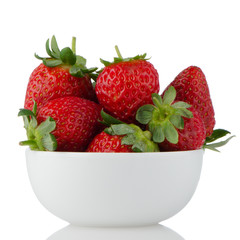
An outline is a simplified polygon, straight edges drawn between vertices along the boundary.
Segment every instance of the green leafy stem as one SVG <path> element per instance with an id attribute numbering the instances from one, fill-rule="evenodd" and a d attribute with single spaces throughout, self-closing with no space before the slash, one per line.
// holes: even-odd
<path id="1" fill-rule="evenodd" d="M 130 145 L 132 146 L 132 150 L 135 152 L 159 152 L 159 148 L 157 144 L 152 141 L 152 134 L 148 131 L 143 131 L 141 128 L 134 124 L 127 124 L 117 119 L 116 119 L 102 110 L 101 113 L 103 119 L 102 123 L 108 127 L 103 131 L 108 134 L 113 135 L 124 136 L 121 140 L 121 144 Z"/>
<path id="2" fill-rule="evenodd" d="M 214 141 L 219 140 L 219 139 L 224 137 L 228 134 L 232 134 L 228 131 L 223 129 L 215 129 L 212 134 L 211 136 L 207 137 L 203 146 L 203 149 L 208 149 L 219 152 L 218 148 L 223 146 L 227 144 L 235 135 L 231 136 L 225 140 L 217 142 Z"/>
<path id="3" fill-rule="evenodd" d="M 56 124 L 54 120 L 50 117 L 49 117 L 43 122 L 39 124 L 38 123 L 36 118 L 37 106 L 35 100 L 32 112 L 30 109 L 20 109 L 18 116 L 22 116 L 23 118 L 24 123 L 24 127 L 26 130 L 28 140 L 22 141 L 19 144 L 22 146 L 29 146 L 32 150 L 47 151 L 52 151 L 56 150 L 57 146 L 57 142 L 55 137 L 51 132 L 55 130 L 56 126 Z"/>
<path id="4" fill-rule="evenodd" d="M 151 58 L 146 58 L 146 55 L 148 54 L 145 53 L 141 55 L 137 55 L 133 57 L 123 58 L 117 45 L 116 44 L 115 48 L 117 55 L 117 57 L 114 57 L 114 58 L 113 62 L 108 61 L 101 59 L 100 60 L 101 63 L 104 64 L 105 67 L 114 64 L 122 62 L 127 62 L 135 60 L 148 60 Z"/>
<path id="5" fill-rule="evenodd" d="M 177 129 L 184 129 L 184 121 L 183 117 L 192 118 L 193 116 L 192 112 L 188 108 L 192 106 L 182 101 L 174 102 L 176 95 L 176 91 L 174 87 L 170 87 L 165 93 L 163 97 L 154 92 L 152 95 L 152 100 L 155 105 L 149 104 L 145 105 L 139 108 L 137 112 L 136 117 L 137 121 L 143 124 L 147 124 L 148 127 L 153 136 L 153 141 L 157 143 L 161 143 L 166 139 L 170 142 L 174 144 L 178 143 L 178 139 L 179 137 Z"/>
<path id="6" fill-rule="evenodd" d="M 88 68 L 86 66 L 86 59 L 80 55 L 76 55 L 76 39 L 74 36 L 72 39 L 72 49 L 68 47 L 66 47 L 61 50 L 59 49 L 55 36 L 53 36 L 51 40 L 51 45 L 49 38 L 46 42 L 46 51 L 49 57 L 42 57 L 38 56 L 35 52 L 35 57 L 38 59 L 43 61 L 43 64 L 49 67 L 56 67 L 62 65 L 69 66 L 69 70 L 70 74 L 76 77 L 80 77 L 81 78 L 85 76 L 85 74 L 89 74 L 90 77 L 95 81 L 98 75 L 96 72 L 97 68 L 98 67 Z"/>

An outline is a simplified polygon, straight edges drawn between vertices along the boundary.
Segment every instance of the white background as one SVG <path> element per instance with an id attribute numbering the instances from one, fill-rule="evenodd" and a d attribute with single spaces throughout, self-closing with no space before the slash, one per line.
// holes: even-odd
<path id="1" fill-rule="evenodd" d="M 42 207 L 33 193 L 27 175 L 25 161 L 25 148 L 18 146 L 18 142 L 25 139 L 25 131 L 23 127 L 22 119 L 17 117 L 18 109 L 23 107 L 25 92 L 29 76 L 33 70 L 40 62 L 32 56 L 36 52 L 41 56 L 45 56 L 45 41 L 54 34 L 58 41 L 60 48 L 70 46 L 72 36 L 77 36 L 77 52 L 88 59 L 87 66 L 91 67 L 95 66 L 102 67 L 99 58 L 110 60 L 115 56 L 114 45 L 118 44 L 123 56 L 127 57 L 147 52 L 152 62 L 159 72 L 161 91 L 171 82 L 178 73 L 190 65 L 196 65 L 202 68 L 207 78 L 216 115 L 216 128 L 224 128 L 229 130 L 237 136 L 225 147 L 218 153 L 207 151 L 204 156 L 204 162 L 201 178 L 196 193 L 188 205 L 178 214 L 172 218 L 161 223 L 179 233 L 185 240 L 219 239 L 240 240 L 239 224 L 240 220 L 240 174 L 239 141 L 240 131 L 239 124 L 240 40 L 240 8 L 237 0 L 219 1 L 212 0 L 192 1 L 152 1 L 133 0 L 109 1 L 105 0 L 67 1 L 10 1 L 0 2 L 0 22 L 1 26 L 0 49 L 0 148 L 1 152 L 0 163 L 0 239 L 9 240 L 17 239 L 32 240 L 43 240 L 56 231 L 67 225 L 67 223 L 55 217 Z"/>

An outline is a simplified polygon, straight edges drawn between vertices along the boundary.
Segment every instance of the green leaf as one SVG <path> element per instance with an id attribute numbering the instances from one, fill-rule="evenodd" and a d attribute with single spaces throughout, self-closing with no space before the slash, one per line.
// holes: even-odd
<path id="1" fill-rule="evenodd" d="M 141 141 L 139 141 L 135 143 L 132 147 L 133 151 L 136 152 L 146 152 L 146 150 L 145 143 Z"/>
<path id="2" fill-rule="evenodd" d="M 37 105 L 35 101 L 34 102 L 33 111 L 31 111 L 27 109 L 20 109 L 18 116 L 23 116 L 24 123 L 24 127 L 26 130 L 28 140 L 19 142 L 21 143 L 19 144 L 24 146 L 27 145 L 33 150 L 38 150 L 42 151 L 49 150 L 55 150 L 57 146 L 57 142 L 54 135 L 50 134 L 50 132 L 51 132 L 55 129 L 56 125 L 55 121 L 50 117 L 49 117 L 43 122 L 39 125 L 38 124 L 36 117 Z"/>
<path id="3" fill-rule="evenodd" d="M 43 59 L 43 64 L 48 67 L 55 67 L 61 65 L 63 62 L 61 60 L 55 59 Z"/>
<path id="4" fill-rule="evenodd" d="M 38 59 L 41 60 L 46 59 L 41 57 L 40 56 L 35 53 L 34 52 L 34 56 Z"/>
<path id="5" fill-rule="evenodd" d="M 113 124 L 115 125 L 111 125 L 111 127 L 105 129 L 104 132 L 105 132 L 111 135 L 124 135 L 121 141 L 121 144 L 129 145 L 132 146 L 133 151 L 138 152 L 158 152 L 159 150 L 158 144 L 154 143 L 151 139 L 152 134 L 147 130 L 148 131 L 143 131 L 140 127 L 134 124 Z"/>
<path id="6" fill-rule="evenodd" d="M 151 97 L 153 98 L 151 99 L 156 98 L 160 104 L 164 104 L 163 103 L 162 97 L 158 94 L 156 93 L 152 93 Z"/>
<path id="7" fill-rule="evenodd" d="M 24 128 L 27 130 L 29 126 L 30 120 L 30 118 L 26 116 L 23 116 Z"/>
<path id="8" fill-rule="evenodd" d="M 49 117 L 37 127 L 35 131 L 37 136 L 44 136 L 44 135 L 49 133 L 53 131 L 54 129 L 55 131 L 56 125 L 56 124 L 54 120 L 50 117 Z"/>
<path id="9" fill-rule="evenodd" d="M 26 129 L 28 140 L 32 140 L 34 137 L 34 130 L 37 124 L 37 121 L 34 113 L 33 112 L 33 111 L 26 109 L 20 109 L 19 114 L 18 112 L 18 116 L 22 116 L 23 117 L 24 127 Z"/>
<path id="10" fill-rule="evenodd" d="M 37 105 L 35 100 L 33 100 L 33 104 L 34 102 L 32 111 L 35 116 L 36 116 L 37 110 Z"/>
<path id="11" fill-rule="evenodd" d="M 38 124 L 36 118 L 35 117 L 31 117 L 29 124 L 29 128 L 30 126 L 33 130 L 34 129 L 36 128 Z"/>
<path id="12" fill-rule="evenodd" d="M 115 135 L 111 127 L 107 127 L 109 128 L 105 128 L 104 131 L 106 133 L 110 135 Z M 103 122 L 103 124 L 104 124 L 104 123 Z"/>
<path id="13" fill-rule="evenodd" d="M 124 61 L 123 58 L 115 57 L 114 56 L 114 61 L 112 62 L 117 63 L 119 63 Z M 126 60 L 126 59 L 125 58 L 125 60 Z"/>
<path id="14" fill-rule="evenodd" d="M 45 45 L 47 53 L 50 57 L 54 58 L 54 56 L 52 54 L 51 50 L 49 46 L 49 40 L 48 38 Z"/>
<path id="15" fill-rule="evenodd" d="M 183 118 L 179 115 L 172 115 L 169 119 L 172 124 L 177 128 L 180 129 L 184 129 L 184 122 Z"/>
<path id="16" fill-rule="evenodd" d="M 218 147 L 221 147 L 227 144 L 235 135 L 228 138 L 226 140 L 215 143 L 211 143 L 231 133 L 229 131 L 222 129 L 215 129 L 212 134 L 212 135 L 206 138 L 203 148 L 204 148 L 219 152 Z"/>
<path id="17" fill-rule="evenodd" d="M 81 67 L 78 66 L 78 65 L 74 65 L 69 69 L 69 73 L 73 76 L 81 78 L 84 77 L 84 73 L 82 71 Z"/>
<path id="18" fill-rule="evenodd" d="M 88 68 L 90 69 L 85 68 L 87 69 L 82 69 L 82 72 L 85 73 L 91 73 L 95 72 L 98 68 L 96 67 L 92 67 L 94 68 Z"/>
<path id="19" fill-rule="evenodd" d="M 56 150 L 57 146 L 57 142 L 55 136 L 51 134 L 47 134 L 43 137 L 42 142 L 42 144 L 45 149 L 49 151 L 52 151 Z"/>
<path id="20" fill-rule="evenodd" d="M 205 143 L 207 143 L 205 144 L 210 143 L 217 140 L 218 139 L 223 137 L 227 135 L 228 134 L 230 134 L 230 132 L 226 130 L 222 129 L 217 129 L 213 130 L 213 132 L 211 136 L 207 137 Z"/>
<path id="21" fill-rule="evenodd" d="M 217 148 L 221 147 L 225 145 L 234 137 L 235 137 L 235 135 L 230 137 L 224 141 L 222 141 L 215 143 L 208 144 L 204 144 L 203 148 L 208 149 L 219 152 L 219 150 Z"/>
<path id="22" fill-rule="evenodd" d="M 86 65 L 86 59 L 81 56 L 76 56 L 76 63 L 71 67 L 69 71 L 71 75 L 72 75 L 76 77 L 80 77 L 80 78 L 85 76 L 85 74 L 89 74 L 89 75 L 95 82 L 99 74 L 95 73 L 95 72 L 98 68 L 96 67 L 88 68 L 84 65 Z"/>
<path id="23" fill-rule="evenodd" d="M 154 104 L 158 109 L 162 109 L 162 103 L 163 105 L 162 100 L 161 96 L 160 96 L 153 94 L 152 95 L 152 100 Z"/>
<path id="24" fill-rule="evenodd" d="M 112 64 L 111 62 L 104 60 L 100 58 L 100 61 L 103 65 L 104 63 L 105 68 L 106 67 Z"/>
<path id="25" fill-rule="evenodd" d="M 59 59 L 60 56 L 60 50 L 59 50 L 57 42 L 55 37 L 54 34 L 51 40 L 51 48 L 54 53 L 58 56 Z"/>
<path id="26" fill-rule="evenodd" d="M 156 121 L 150 121 L 148 125 L 147 126 L 150 132 L 153 134 L 156 124 Z M 161 124 L 161 123 L 160 122 L 160 124 Z"/>
<path id="27" fill-rule="evenodd" d="M 123 124 L 123 122 L 113 117 L 102 110 L 101 111 L 101 115 L 103 119 L 103 122 L 105 122 L 105 125 L 110 126 L 112 124 Z"/>
<path id="28" fill-rule="evenodd" d="M 181 101 L 180 101 L 178 102 L 177 102 L 173 104 L 172 103 L 172 107 L 177 108 L 187 108 L 191 107 L 191 105 L 185 102 Z"/>
<path id="29" fill-rule="evenodd" d="M 49 43 L 49 39 L 47 39 L 45 46 L 47 54 L 51 57 L 50 58 L 44 57 L 46 58 L 43 58 L 39 56 L 35 53 L 34 55 L 37 59 L 42 60 L 43 60 L 43 63 L 47 66 L 49 66 L 45 64 L 47 60 L 52 58 L 53 59 L 58 59 L 59 61 L 60 55 L 60 51 L 59 51 L 55 37 L 56 36 L 53 36 L 51 41 L 51 45 L 52 51 L 50 48 Z M 49 67 L 51 67 L 50 65 Z"/>
<path id="30" fill-rule="evenodd" d="M 147 54 L 148 53 L 143 53 L 145 54 L 135 56 L 135 57 L 130 58 L 130 59 L 137 60 L 148 60 L 152 57 L 146 58 Z"/>
<path id="31" fill-rule="evenodd" d="M 49 46 L 49 39 L 47 39 L 46 44 L 46 49 L 47 53 L 51 58 L 58 59 L 58 55 L 51 51 L 50 47 Z"/>
<path id="32" fill-rule="evenodd" d="M 80 77 L 81 78 L 85 76 L 85 73 L 89 75 L 95 82 L 99 74 L 94 72 L 98 69 L 96 67 L 87 69 L 86 64 L 86 59 L 83 57 L 75 54 L 76 48 L 76 39 L 74 36 L 72 39 L 72 49 L 68 47 L 64 48 L 60 51 L 55 37 L 54 34 L 51 40 L 51 47 L 50 49 L 49 39 L 47 39 L 45 48 L 46 46 L 46 51 L 49 57 L 45 57 L 43 58 L 39 56 L 35 53 L 35 57 L 40 60 L 42 60 L 43 64 L 48 67 L 56 67 L 60 65 L 64 64 L 72 66 L 75 65 L 74 67 L 70 68 L 70 74 L 76 77 Z"/>
<path id="33" fill-rule="evenodd" d="M 67 47 L 65 48 L 63 48 L 60 53 L 60 59 L 61 59 L 63 63 L 70 65 L 74 65 L 76 62 L 76 56 L 71 49 L 72 48 Z"/>
<path id="34" fill-rule="evenodd" d="M 154 142 L 159 143 L 163 142 L 165 138 L 165 135 L 163 129 L 161 125 L 157 125 L 159 126 L 155 126 L 155 127 L 152 134 L 153 134 L 153 140 Z"/>
<path id="35" fill-rule="evenodd" d="M 175 114 L 178 115 L 188 118 L 192 118 L 193 116 L 192 112 L 189 110 L 185 108 L 177 108 Z"/>
<path id="36" fill-rule="evenodd" d="M 166 138 L 169 142 L 174 144 L 178 143 L 178 133 L 177 131 L 170 121 L 168 121 L 164 124 L 163 128 L 164 134 Z"/>
<path id="37" fill-rule="evenodd" d="M 170 86 L 166 91 L 163 97 L 163 103 L 169 105 L 171 105 L 172 104 L 176 97 L 176 91 L 174 87 L 172 86 Z"/>
<path id="38" fill-rule="evenodd" d="M 35 115 L 31 110 L 27 109 L 20 109 L 18 115 L 19 116 L 31 116 L 35 117 Z"/>
<path id="39" fill-rule="evenodd" d="M 135 143 L 136 139 L 137 138 L 133 135 L 135 134 L 129 134 L 125 136 L 124 136 L 121 141 L 121 144 L 129 145 L 133 145 Z"/>
<path id="40" fill-rule="evenodd" d="M 145 53 L 141 55 L 138 55 L 134 57 L 123 58 L 119 50 L 118 46 L 115 46 L 115 50 L 116 50 L 118 56 L 116 57 L 114 57 L 114 61 L 112 62 L 107 61 L 100 58 L 100 62 L 106 67 L 115 63 L 126 62 L 128 62 L 134 60 L 148 60 L 151 58 L 146 59 L 146 55 L 148 54 Z"/>
<path id="41" fill-rule="evenodd" d="M 144 124 L 148 124 L 151 119 L 152 121 L 152 113 L 155 108 L 153 105 L 149 104 L 145 105 L 139 108 L 136 114 L 136 120 L 141 123 Z"/>
<path id="42" fill-rule="evenodd" d="M 136 144 L 135 144 L 132 146 L 132 150 L 135 152 L 143 152 L 142 148 L 141 150 L 142 146 L 138 143 Z"/>
<path id="43" fill-rule="evenodd" d="M 111 125 L 111 127 L 113 131 L 114 135 L 123 135 L 128 134 L 136 132 L 135 131 L 132 127 L 126 124 L 113 124 L 115 125 Z"/>
<path id="44" fill-rule="evenodd" d="M 149 130 L 145 130 L 144 132 L 143 130 L 143 135 L 146 139 L 151 140 L 152 138 L 152 134 Z"/>
<path id="45" fill-rule="evenodd" d="M 158 144 L 155 143 L 149 140 L 145 141 L 147 140 L 143 138 L 141 139 L 135 140 L 137 141 L 133 144 L 132 149 L 135 152 L 159 152 L 159 149 Z"/>
<path id="46" fill-rule="evenodd" d="M 89 75 L 94 82 L 92 83 L 95 90 L 96 83 L 97 77 L 98 79 L 99 74 L 95 73 L 90 73 Z"/>

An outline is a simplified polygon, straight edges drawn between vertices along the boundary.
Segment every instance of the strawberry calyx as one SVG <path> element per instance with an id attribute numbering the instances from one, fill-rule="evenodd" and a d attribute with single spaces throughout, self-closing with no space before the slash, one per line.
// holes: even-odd
<path id="1" fill-rule="evenodd" d="M 229 134 L 231 134 L 232 133 L 224 129 L 214 129 L 212 134 L 211 135 L 211 136 L 206 137 L 205 144 L 204 142 L 203 148 L 206 149 L 212 150 L 217 152 L 221 152 L 217 149 L 227 144 L 235 135 L 231 136 L 225 140 L 217 142 L 214 142 L 217 140 L 224 137 Z"/>
<path id="2" fill-rule="evenodd" d="M 39 125 L 36 118 L 37 106 L 35 100 L 32 112 L 30 109 L 20 109 L 18 116 L 22 116 L 23 118 L 24 123 L 24 127 L 26 130 L 28 140 L 22 141 L 19 144 L 22 146 L 28 146 L 32 149 L 30 150 L 47 151 L 52 151 L 56 150 L 57 146 L 57 142 L 55 137 L 51 132 L 56 129 L 56 124 L 54 120 L 50 117 L 48 117 L 45 121 L 40 124 Z"/>
<path id="3" fill-rule="evenodd" d="M 159 152 L 159 149 L 158 144 L 154 143 L 151 139 L 152 139 L 152 135 L 150 131 L 146 130 L 147 131 L 143 131 L 141 128 L 134 124 L 127 124 L 121 121 L 116 119 L 102 110 L 101 115 L 103 119 L 102 123 L 107 126 L 109 127 L 105 128 L 104 132 L 110 135 L 114 135 L 123 136 L 121 140 L 121 144 L 124 145 L 131 145 L 134 152 Z"/>
<path id="4" fill-rule="evenodd" d="M 192 112 L 188 108 L 192 106 L 182 101 L 175 102 L 176 92 L 175 88 L 171 86 L 165 93 L 163 97 L 154 92 L 152 95 L 152 100 L 154 105 L 150 104 L 144 105 L 138 109 L 136 116 L 136 120 L 142 124 L 146 124 L 149 130 L 152 134 L 153 141 L 157 143 L 161 143 L 166 139 L 171 143 L 175 144 L 178 143 L 179 135 L 177 129 L 184 129 L 184 121 L 183 117 L 192 118 L 193 116 Z"/>
<path id="5" fill-rule="evenodd" d="M 97 76 L 98 75 L 94 72 L 97 70 L 97 67 L 89 68 L 86 67 L 86 59 L 80 55 L 76 55 L 76 39 L 74 36 L 72 39 L 72 48 L 66 47 L 61 50 L 59 48 L 55 37 L 54 34 L 51 40 L 51 45 L 49 38 L 46 42 L 46 51 L 49 57 L 41 57 L 36 54 L 37 53 L 34 54 L 37 59 L 42 60 L 43 64 L 48 67 L 55 67 L 60 66 L 68 68 L 71 75 L 73 76 L 82 78 L 83 77 L 87 74 L 94 80 L 96 80 Z"/>
<path id="6" fill-rule="evenodd" d="M 141 128 L 134 124 L 127 124 L 123 123 L 125 124 L 114 124 L 104 130 L 107 134 L 112 135 L 124 135 L 124 136 L 121 141 L 121 144 L 127 145 L 131 145 L 134 152 L 159 152 L 159 150 L 158 145 L 151 140 L 151 136 L 152 136 L 151 132 L 147 130 L 143 131 Z"/>
<path id="7" fill-rule="evenodd" d="M 135 60 L 148 60 L 151 58 L 146 58 L 146 55 L 148 54 L 145 53 L 141 55 L 138 55 L 134 57 L 123 58 L 117 45 L 116 44 L 115 49 L 117 53 L 118 57 L 114 57 L 114 58 L 113 62 L 111 62 L 104 60 L 100 58 L 100 62 L 106 67 L 111 65 L 114 64 L 122 62 L 127 62 Z"/>

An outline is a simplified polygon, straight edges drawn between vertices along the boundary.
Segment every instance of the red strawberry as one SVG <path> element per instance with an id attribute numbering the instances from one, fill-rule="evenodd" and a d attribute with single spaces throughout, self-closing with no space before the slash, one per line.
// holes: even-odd
<path id="1" fill-rule="evenodd" d="M 65 97 L 52 100 L 43 106 L 40 110 L 37 116 L 38 123 L 40 123 L 47 119 L 48 116 L 50 116 L 55 120 L 56 124 L 56 129 L 51 133 L 55 136 L 58 143 L 57 151 L 84 151 L 89 143 L 97 132 L 99 131 L 100 125 L 98 121 L 100 117 L 101 106 L 93 102 L 88 100 L 75 97 Z"/>
<path id="2" fill-rule="evenodd" d="M 152 98 L 154 105 L 145 105 L 140 108 L 137 113 L 136 118 L 139 122 L 143 124 L 147 124 L 148 129 L 152 134 L 154 142 L 159 143 L 160 148 L 169 151 L 180 150 L 189 150 L 198 149 L 202 147 L 204 143 L 206 136 L 206 131 L 202 120 L 199 116 L 198 112 L 194 108 L 190 108 L 190 105 L 182 101 L 174 101 L 176 96 L 176 90 L 171 85 L 167 90 L 162 97 L 156 94 L 152 94 Z"/>
<path id="3" fill-rule="evenodd" d="M 88 147 L 87 151 L 90 152 L 158 152 L 159 150 L 158 145 L 151 140 L 152 134 L 148 131 L 144 131 L 138 126 L 134 124 L 126 124 L 121 121 L 114 118 L 110 115 L 106 113 L 102 109 L 101 114 L 104 125 L 109 126 L 104 131 L 95 137 Z"/>
<path id="4" fill-rule="evenodd" d="M 104 132 L 99 133 L 101 134 L 96 135 L 92 142 L 90 144 L 87 149 L 87 152 L 133 152 L 133 151 L 130 145 L 127 145 L 121 144 L 121 139 L 124 137 L 115 135 L 113 136 L 108 134 Z"/>
<path id="5" fill-rule="evenodd" d="M 48 150 L 69 151 L 84 151 L 97 132 L 101 131 L 100 123 L 97 120 L 101 118 L 100 114 L 101 106 L 91 101 L 84 99 L 70 96 L 70 97 L 57 98 L 48 102 L 41 108 L 36 117 L 36 107 L 32 115 L 30 110 L 23 109 L 21 115 L 25 115 L 25 128 L 27 129 L 28 141 L 22 143 L 22 145 L 30 145 L 33 150 Z M 57 148 L 51 145 L 54 141 L 53 136 L 55 137 L 57 144 Z M 31 116 L 31 119 L 26 117 Z M 51 136 L 48 135 L 51 131 Z"/>
<path id="6" fill-rule="evenodd" d="M 212 134 L 213 130 L 215 124 L 214 111 L 212 103 L 210 96 L 209 88 L 204 74 L 200 68 L 195 66 L 190 66 L 177 75 L 173 82 L 168 85 L 167 90 L 171 85 L 175 88 L 177 92 L 176 101 L 183 101 L 188 103 L 194 107 L 198 112 L 204 123 L 206 130 L 206 135 L 209 136 Z"/>
<path id="7" fill-rule="evenodd" d="M 75 55 L 75 38 L 73 38 L 73 51 L 69 48 L 65 48 L 60 51 L 57 44 L 55 37 L 53 35 L 51 42 L 52 51 L 50 50 L 49 45 L 49 40 L 47 40 L 46 49 L 50 57 L 51 58 L 42 58 L 36 55 L 35 56 L 39 59 L 43 60 L 43 63 L 38 66 L 31 74 L 27 88 L 24 107 L 31 110 L 33 107 L 33 98 L 36 102 L 39 110 L 44 104 L 53 99 L 66 96 L 75 96 L 91 100 L 95 100 L 96 98 L 91 81 L 91 76 L 94 76 L 92 72 L 96 70 L 96 68 L 88 69 L 85 67 L 86 61 L 83 57 Z"/>
<path id="8" fill-rule="evenodd" d="M 170 142 L 166 140 L 163 142 L 159 144 L 160 150 L 168 151 L 172 151 L 191 150 L 200 149 L 203 145 L 205 141 L 206 137 L 206 132 L 204 124 L 201 118 L 196 110 L 192 107 L 188 109 L 193 112 L 193 117 L 191 118 L 187 118 L 183 117 L 184 121 L 184 128 L 182 129 L 177 129 L 179 137 L 178 141 L 176 144 L 170 143 Z"/>
<path id="9" fill-rule="evenodd" d="M 111 114 L 117 118 L 124 121 L 128 123 L 135 121 L 135 117 L 137 109 L 141 106 L 145 104 L 151 103 L 151 93 L 159 93 L 159 79 L 157 71 L 150 62 L 146 61 L 146 54 L 130 58 L 123 59 L 117 47 L 116 48 L 119 58 L 115 58 L 113 63 L 102 60 L 100 61 L 106 66 L 103 70 L 99 75 L 97 79 L 96 86 L 96 94 L 100 104 Z"/>

